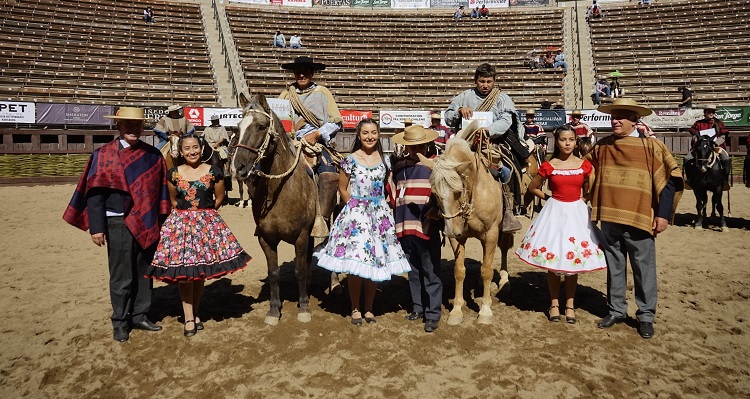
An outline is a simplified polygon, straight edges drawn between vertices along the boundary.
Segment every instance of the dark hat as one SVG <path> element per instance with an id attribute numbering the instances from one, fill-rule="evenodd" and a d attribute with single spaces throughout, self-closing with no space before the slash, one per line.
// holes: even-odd
<path id="1" fill-rule="evenodd" d="M 300 56 L 295 58 L 294 62 L 290 63 L 286 63 L 281 65 L 282 69 L 293 71 L 299 69 L 308 68 L 313 71 L 325 70 L 326 65 L 322 63 L 317 63 L 313 61 L 313 58 L 306 56 Z"/>

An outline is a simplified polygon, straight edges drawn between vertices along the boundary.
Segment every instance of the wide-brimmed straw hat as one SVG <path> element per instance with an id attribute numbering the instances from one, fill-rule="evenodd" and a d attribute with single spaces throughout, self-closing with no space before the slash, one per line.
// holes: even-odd
<path id="1" fill-rule="evenodd" d="M 707 104 L 702 104 L 702 107 L 704 111 L 707 110 L 711 110 L 715 111 L 717 110 L 717 106 L 715 104 L 711 103 L 705 103 Z"/>
<path id="2" fill-rule="evenodd" d="M 535 115 L 535 110 L 533 109 L 527 109 L 525 113 L 525 115 Z"/>
<path id="3" fill-rule="evenodd" d="M 136 107 L 120 107 L 115 115 L 107 115 L 103 117 L 118 120 L 140 120 L 145 121 L 146 119 L 144 116 L 144 109 Z"/>
<path id="4" fill-rule="evenodd" d="M 304 56 L 299 56 L 294 59 L 294 62 L 282 64 L 281 67 L 283 69 L 292 71 L 300 69 L 309 69 L 312 71 L 318 71 L 326 69 L 326 65 L 322 63 L 318 63 L 314 61 L 312 57 Z"/>
<path id="5" fill-rule="evenodd" d="M 583 115 L 581 110 L 576 109 L 571 112 L 571 116 L 581 116 Z"/>
<path id="6" fill-rule="evenodd" d="M 176 105 L 171 105 L 167 108 L 167 112 L 179 111 L 180 110 L 184 107 L 183 106 L 175 104 Z"/>
<path id="7" fill-rule="evenodd" d="M 616 98 L 611 104 L 601 105 L 596 109 L 600 112 L 610 114 L 615 110 L 626 110 L 635 112 L 642 117 L 647 116 L 652 114 L 653 112 L 650 108 L 640 105 L 634 100 L 627 98 Z"/>
<path id="8" fill-rule="evenodd" d="M 403 145 L 415 145 L 427 143 L 434 141 L 439 135 L 437 131 L 430 129 L 428 129 L 420 125 L 411 125 L 413 126 L 406 127 L 403 132 L 394 135 L 391 139 L 392 142 Z"/>
<path id="9" fill-rule="evenodd" d="M 431 113 L 430 117 L 432 118 L 430 119 L 442 119 L 441 114 L 436 112 L 432 113 Z"/>

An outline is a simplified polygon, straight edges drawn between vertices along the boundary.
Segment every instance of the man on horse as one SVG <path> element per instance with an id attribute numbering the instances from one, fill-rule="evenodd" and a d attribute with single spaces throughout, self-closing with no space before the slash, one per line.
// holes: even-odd
<path id="1" fill-rule="evenodd" d="M 491 143 L 502 152 L 502 144 L 506 145 L 510 150 L 509 156 L 516 171 L 520 174 L 522 162 L 531 154 L 523 140 L 523 136 L 514 103 L 508 95 L 503 93 L 495 86 L 496 78 L 496 68 L 486 62 L 477 67 L 474 76 L 475 87 L 464 91 L 453 98 L 450 105 L 444 115 L 446 124 L 457 130 L 461 127 L 463 119 L 472 119 L 474 112 L 492 112 L 493 120 L 489 127 L 476 130 L 477 136 L 488 135 Z M 511 175 L 510 165 L 501 161 L 498 165 L 502 183 L 509 183 Z M 521 203 L 520 181 L 512 185 L 516 205 Z M 513 215 L 509 213 L 507 221 L 517 221 Z M 513 227 L 520 224 L 512 223 Z"/>
<path id="2" fill-rule="evenodd" d="M 313 58 L 305 56 L 295 57 L 294 62 L 282 64 L 282 68 L 292 72 L 295 81 L 287 86 L 279 98 L 289 100 L 293 111 L 293 123 L 292 134 L 298 139 L 320 150 L 319 154 L 313 165 L 313 170 L 317 176 L 318 192 L 320 204 L 320 215 L 328 221 L 332 213 L 335 202 L 339 179 L 337 165 L 332 156 L 335 152 L 333 148 L 335 136 L 342 128 L 343 121 L 337 105 L 330 91 L 326 88 L 313 82 L 314 72 L 325 70 L 326 64 L 314 62 Z"/>
<path id="3" fill-rule="evenodd" d="M 704 118 L 695 122 L 689 130 L 693 137 L 691 143 L 691 150 L 684 158 L 685 165 L 694 162 L 693 150 L 699 136 L 708 136 L 712 138 L 715 146 L 715 151 L 718 155 L 720 160 L 720 165 L 724 174 L 724 179 L 728 181 L 731 170 L 731 160 L 726 150 L 726 143 L 729 138 L 729 131 L 726 127 L 723 122 L 715 117 L 716 107 L 710 104 L 703 107 Z"/>
<path id="4" fill-rule="evenodd" d="M 211 124 L 204 129 L 202 136 L 208 146 L 210 146 L 214 154 L 209 158 L 205 153 L 201 159 L 208 158 L 208 162 L 224 171 L 225 190 L 228 192 L 232 190 L 232 183 L 231 174 L 225 169 L 229 154 L 228 147 L 229 141 L 229 137 L 228 133 L 224 127 L 220 125 L 220 116 L 215 114 L 210 117 Z M 228 203 L 228 195 L 223 202 Z"/>
<path id="5" fill-rule="evenodd" d="M 170 105 L 167 110 L 167 114 L 159 120 L 153 130 L 159 141 L 155 148 L 161 149 L 166 143 L 170 135 L 179 136 L 195 132 L 195 127 L 182 115 L 179 113 L 183 106 L 177 105 Z"/>

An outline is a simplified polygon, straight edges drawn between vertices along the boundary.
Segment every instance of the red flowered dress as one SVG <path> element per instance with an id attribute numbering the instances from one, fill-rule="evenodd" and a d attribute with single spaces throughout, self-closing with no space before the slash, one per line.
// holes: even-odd
<path id="1" fill-rule="evenodd" d="M 548 180 L 552 195 L 532 223 L 515 253 L 523 262 L 561 274 L 574 274 L 598 270 L 606 268 L 604 253 L 599 244 L 602 240 L 600 231 L 590 222 L 589 209 L 581 198 L 581 194 L 585 177 L 591 175 L 592 167 L 588 160 L 584 160 L 580 168 L 574 169 L 556 169 L 548 162 L 544 162 L 539 169 L 539 174 Z"/>
<path id="2" fill-rule="evenodd" d="M 167 218 L 161 229 L 161 236 L 155 255 L 146 276 L 167 282 L 190 281 L 215 278 L 245 268 L 251 257 L 244 250 L 214 207 L 214 185 L 223 178 L 223 172 L 218 168 L 212 165 L 209 172 L 196 181 L 188 181 L 182 178 L 176 167 L 168 170 L 167 177 L 177 190 L 177 205 Z"/>

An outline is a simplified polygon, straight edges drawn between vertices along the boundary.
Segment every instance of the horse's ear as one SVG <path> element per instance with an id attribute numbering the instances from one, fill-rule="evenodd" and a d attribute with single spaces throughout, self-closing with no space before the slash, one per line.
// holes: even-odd
<path id="1" fill-rule="evenodd" d="M 422 164 L 431 170 L 433 170 L 435 165 L 435 161 L 432 159 L 428 158 L 421 154 L 417 154 L 421 164 Z"/>
<path id="2" fill-rule="evenodd" d="M 249 105 L 250 101 L 248 98 L 249 93 L 247 96 L 244 92 L 240 92 L 238 96 L 240 106 L 241 106 L 243 110 L 247 109 Z"/>
<path id="3" fill-rule="evenodd" d="M 264 94 L 260 93 L 259 93 L 254 96 L 257 103 L 265 112 L 270 114 L 271 112 L 271 108 L 267 101 L 267 100 Z"/>

